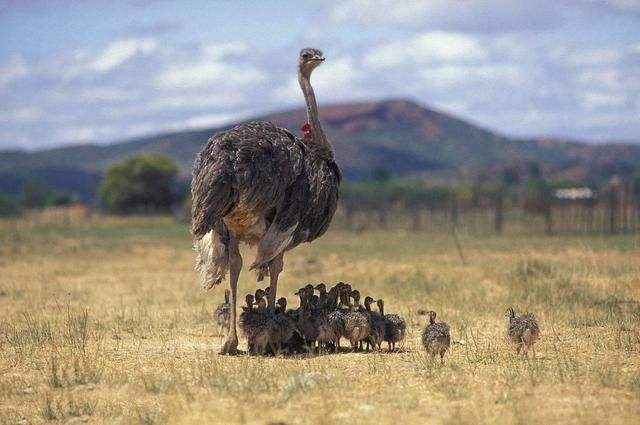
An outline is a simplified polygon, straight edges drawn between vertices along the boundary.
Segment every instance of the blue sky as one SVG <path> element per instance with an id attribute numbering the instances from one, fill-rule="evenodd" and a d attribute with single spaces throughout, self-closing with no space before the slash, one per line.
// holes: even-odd
<path id="1" fill-rule="evenodd" d="M 0 149 L 34 149 L 89 142 L 105 143 L 160 132 L 220 125 L 266 112 L 302 105 L 302 98 L 295 80 L 295 63 L 299 49 L 308 46 L 322 48 L 328 60 L 312 77 L 320 105 L 346 101 L 406 97 L 459 116 L 510 136 L 549 136 L 601 141 L 640 140 L 640 0 L 431 0 L 427 2 L 395 0 L 284 1 L 52 0 L 0 0 Z"/>

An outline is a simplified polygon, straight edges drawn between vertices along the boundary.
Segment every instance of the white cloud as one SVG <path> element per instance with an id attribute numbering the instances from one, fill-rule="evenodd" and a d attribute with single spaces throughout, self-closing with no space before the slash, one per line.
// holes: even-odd
<path id="1" fill-rule="evenodd" d="M 111 87 L 89 87 L 80 91 L 79 97 L 83 100 L 90 102 L 114 102 L 134 99 L 135 95 L 132 93 L 119 88 Z"/>
<path id="2" fill-rule="evenodd" d="M 312 81 L 315 89 L 319 94 L 326 93 L 328 96 L 330 92 L 344 92 L 353 89 L 353 84 L 361 77 L 361 73 L 354 63 L 352 59 L 348 57 L 342 57 L 328 62 L 320 66 L 314 73 L 312 77 Z"/>
<path id="3" fill-rule="evenodd" d="M 0 123 L 18 124 L 23 123 L 27 123 L 32 122 L 42 117 L 42 112 L 38 107 L 24 107 L 16 108 L 12 109 L 0 110 Z"/>
<path id="4" fill-rule="evenodd" d="M 589 70 L 579 73 L 577 77 L 577 82 L 585 86 L 596 86 L 600 88 L 605 88 L 611 90 L 621 89 L 623 86 L 621 73 L 618 69 L 612 68 L 600 70 Z"/>
<path id="5" fill-rule="evenodd" d="M 285 103 L 290 103 L 297 102 L 301 100 L 303 95 L 302 94 L 298 81 L 295 77 L 291 77 L 284 84 L 273 89 L 271 95 L 274 100 Z"/>
<path id="6" fill-rule="evenodd" d="M 418 64 L 478 61 L 486 60 L 488 53 L 477 38 L 456 33 L 436 31 L 420 34 L 412 39 L 387 43 L 369 50 L 364 59 L 364 64 L 372 68 L 387 68 L 407 64 Z"/>
<path id="7" fill-rule="evenodd" d="M 202 48 L 205 55 L 210 58 L 218 60 L 224 57 L 231 56 L 235 56 L 240 55 L 248 51 L 249 47 L 246 43 L 242 42 L 229 42 L 221 43 L 216 42 L 204 44 Z"/>
<path id="8" fill-rule="evenodd" d="M 531 29 L 546 29 L 556 26 L 561 17 L 556 4 L 544 1 L 532 2 L 505 0 L 426 0 L 422 1 L 412 0 L 347 0 L 338 3 L 331 12 L 331 20 L 341 23 L 357 23 L 365 25 L 385 25 L 410 26 L 471 32 L 489 32 Z"/>
<path id="9" fill-rule="evenodd" d="M 15 81 L 19 80 L 25 77 L 29 74 L 29 70 L 23 57 L 21 56 L 14 56 L 8 60 L 8 62 L 4 64 L 0 64 L 0 88 L 7 86 Z"/>
<path id="10" fill-rule="evenodd" d="M 610 8 L 615 11 L 621 12 L 625 12 L 640 13 L 640 0 L 583 0 L 583 1 L 603 6 Z"/>
<path id="11" fill-rule="evenodd" d="M 374 3 L 367 0 L 351 0 L 339 3 L 332 12 L 331 16 L 333 20 L 340 22 L 346 22 L 355 20 L 364 23 L 378 23 L 387 22 L 404 24 L 405 23 L 416 23 L 423 19 L 429 11 L 442 6 L 445 1 L 437 0 L 426 1 L 396 0 L 380 0 Z"/>
<path id="12" fill-rule="evenodd" d="M 483 65 L 448 65 L 436 67 L 431 67 L 423 69 L 419 72 L 426 85 L 430 85 L 439 88 L 451 88 L 464 85 L 475 86 L 479 84 L 491 84 L 495 86 L 507 86 L 505 85 L 517 86 L 522 90 L 527 83 L 526 76 L 522 69 L 514 65 L 508 64 L 487 64 Z"/>
<path id="13" fill-rule="evenodd" d="M 624 56 L 621 50 L 614 48 L 600 48 L 596 49 L 586 49 L 570 53 L 564 51 L 564 49 L 554 52 L 554 55 L 567 65 L 578 67 L 585 67 L 607 65 L 611 65 L 619 62 Z"/>
<path id="14" fill-rule="evenodd" d="M 148 54 L 156 50 L 157 46 L 156 40 L 148 39 L 139 39 L 131 38 L 129 39 L 117 40 L 108 45 L 106 49 L 91 62 L 90 68 L 99 72 L 106 72 L 111 70 L 139 54 Z"/>
<path id="15" fill-rule="evenodd" d="M 361 77 L 362 73 L 357 67 L 352 59 L 348 57 L 340 57 L 322 64 L 312 75 L 311 80 L 316 96 L 319 100 L 328 101 L 348 98 L 360 94 L 357 84 Z M 297 77 L 291 77 L 281 86 L 275 88 L 271 94 L 273 99 L 282 102 L 289 103 L 300 102 L 304 99 L 298 82 Z"/>
<path id="16" fill-rule="evenodd" d="M 581 97 L 585 109 L 590 110 L 605 108 L 613 108 L 625 106 L 628 98 L 623 94 L 615 94 L 604 92 L 589 91 L 583 93 Z"/>
<path id="17" fill-rule="evenodd" d="M 230 123 L 235 121 L 239 119 L 242 114 L 230 113 L 222 113 L 218 114 L 206 114 L 194 116 L 189 118 L 185 120 L 180 123 L 178 128 L 198 128 L 215 127 Z"/>
<path id="18" fill-rule="evenodd" d="M 179 89 L 205 87 L 215 85 L 219 85 L 222 89 L 232 87 L 245 86 L 260 82 L 266 79 L 266 74 L 262 71 L 256 68 L 249 66 L 241 66 L 207 60 L 203 60 L 198 62 L 189 63 L 171 67 L 160 72 L 155 77 L 155 82 L 158 87 L 164 89 Z"/>
<path id="19" fill-rule="evenodd" d="M 104 141 L 110 139 L 114 133 L 114 128 L 107 125 L 83 125 L 79 126 L 72 126 L 60 129 L 55 135 L 54 139 L 64 142 L 73 142 L 78 143 L 87 142 Z"/>

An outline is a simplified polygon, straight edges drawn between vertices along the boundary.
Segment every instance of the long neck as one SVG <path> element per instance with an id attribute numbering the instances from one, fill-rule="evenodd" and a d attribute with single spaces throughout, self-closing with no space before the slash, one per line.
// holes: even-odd
<path id="1" fill-rule="evenodd" d="M 298 80 L 304 95 L 307 109 L 307 116 L 308 122 L 312 124 L 311 141 L 316 147 L 330 155 L 332 160 L 334 157 L 334 149 L 327 139 L 319 119 L 318 113 L 318 109 L 315 96 L 309 77 L 299 72 L 298 76 Z"/>

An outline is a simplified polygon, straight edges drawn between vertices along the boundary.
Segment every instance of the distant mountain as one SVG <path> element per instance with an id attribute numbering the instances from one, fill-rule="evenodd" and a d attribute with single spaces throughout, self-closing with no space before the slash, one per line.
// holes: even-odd
<path id="1" fill-rule="evenodd" d="M 347 179 L 356 179 L 369 176 L 374 169 L 384 169 L 397 176 L 419 175 L 442 181 L 455 177 L 494 176 L 506 165 L 522 165 L 530 161 L 540 162 L 547 176 L 567 180 L 594 183 L 614 174 L 623 174 L 640 167 L 640 145 L 624 144 L 592 145 L 575 141 L 548 139 L 513 139 L 495 133 L 450 115 L 433 110 L 405 100 L 389 100 L 377 102 L 353 103 L 322 107 L 320 113 L 328 135 L 335 146 L 338 161 Z M 181 177 L 187 180 L 195 156 L 211 135 L 227 127 L 162 134 L 108 145 L 87 145 L 58 148 L 33 152 L 15 151 L 0 152 L 0 191 L 17 193 L 22 183 L 29 178 L 39 179 L 59 189 L 76 193 L 85 199 L 93 199 L 99 179 L 107 166 L 130 155 L 140 153 L 155 153 L 169 156 L 179 164 Z M 269 120 L 300 135 L 299 128 L 307 119 L 303 108 L 255 118 Z"/>

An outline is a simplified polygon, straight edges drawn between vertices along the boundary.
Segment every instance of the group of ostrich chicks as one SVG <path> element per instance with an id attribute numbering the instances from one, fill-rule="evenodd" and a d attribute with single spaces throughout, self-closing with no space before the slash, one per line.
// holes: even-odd
<path id="1" fill-rule="evenodd" d="M 389 351 L 396 351 L 396 344 L 403 342 L 406 331 L 406 321 L 397 314 L 384 314 L 384 300 L 366 296 L 362 306 L 360 292 L 347 283 L 339 282 L 328 290 L 324 283 L 306 285 L 295 293 L 300 301 L 298 309 L 287 309 L 287 298 L 279 298 L 273 311 L 266 306 L 270 288 L 259 289 L 253 294 L 247 294 L 240 318 L 240 327 L 247 339 L 249 354 L 262 355 L 339 352 L 341 338 L 349 340 L 351 351 L 382 350 L 382 343 L 387 342 Z M 517 348 L 517 354 L 522 351 L 526 355 L 538 339 L 540 332 L 538 322 L 532 314 L 517 315 L 511 306 L 506 312 L 508 338 Z M 436 311 L 420 312 L 428 316 L 428 322 L 422 332 L 422 345 L 430 356 L 439 356 L 443 364 L 445 354 L 451 345 L 450 326 L 444 322 L 436 322 Z M 229 291 L 225 292 L 225 302 L 218 305 L 214 312 L 214 319 L 220 329 L 228 329 L 230 316 Z M 375 302 L 378 311 L 371 310 Z"/>

